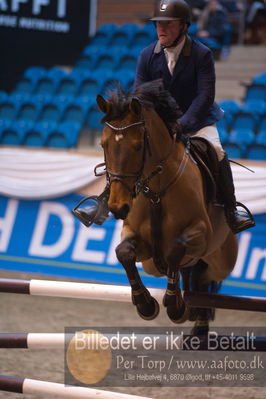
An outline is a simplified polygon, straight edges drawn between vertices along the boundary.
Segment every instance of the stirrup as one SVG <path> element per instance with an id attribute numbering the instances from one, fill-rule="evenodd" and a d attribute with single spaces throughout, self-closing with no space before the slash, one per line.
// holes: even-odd
<path id="1" fill-rule="evenodd" d="M 240 222 L 238 226 L 236 225 L 238 224 L 230 223 L 228 221 L 229 226 L 234 234 L 240 233 L 240 232 L 245 230 L 256 226 L 255 220 L 254 220 L 253 216 L 250 211 L 244 204 L 240 202 L 236 202 L 235 205 L 235 211 L 239 216 L 243 218 L 243 219 L 242 225 Z M 243 215 L 242 216 L 239 212 L 238 214 L 237 206 L 238 206 L 242 207 L 245 211 L 244 213 L 242 210 Z M 246 220 L 244 220 L 245 217 Z"/>
<path id="2" fill-rule="evenodd" d="M 86 227 L 90 227 L 92 223 L 94 223 L 101 226 L 108 217 L 109 213 L 108 203 L 109 193 L 109 189 L 108 185 L 100 196 L 90 196 L 86 197 L 79 202 L 72 211 L 72 214 L 80 220 Z M 90 200 L 96 201 L 96 204 L 89 207 L 78 209 L 83 203 Z"/>

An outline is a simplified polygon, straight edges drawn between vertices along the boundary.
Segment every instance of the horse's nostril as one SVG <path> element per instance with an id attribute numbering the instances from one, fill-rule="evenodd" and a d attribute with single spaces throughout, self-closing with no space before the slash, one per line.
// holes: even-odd
<path id="1" fill-rule="evenodd" d="M 124 220 L 127 216 L 130 209 L 128 204 L 124 204 L 121 208 L 115 210 L 111 209 L 110 209 L 116 219 L 120 219 Z"/>
<path id="2" fill-rule="evenodd" d="M 129 210 L 129 206 L 128 204 L 124 204 L 121 208 L 119 212 L 120 213 L 120 217 L 121 219 L 125 219 L 127 217 Z"/>

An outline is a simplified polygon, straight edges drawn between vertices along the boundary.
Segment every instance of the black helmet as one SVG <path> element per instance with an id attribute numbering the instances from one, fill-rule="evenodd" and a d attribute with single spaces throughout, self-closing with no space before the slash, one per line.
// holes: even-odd
<path id="1" fill-rule="evenodd" d="M 149 20 L 154 21 L 181 20 L 190 25 L 191 21 L 191 11 L 189 5 L 183 0 L 163 0 L 161 1 L 157 1 L 154 12 L 154 16 Z"/>

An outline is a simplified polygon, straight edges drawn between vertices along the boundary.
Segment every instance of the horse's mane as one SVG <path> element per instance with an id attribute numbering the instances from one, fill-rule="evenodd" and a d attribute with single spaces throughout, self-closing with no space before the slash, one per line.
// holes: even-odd
<path id="1" fill-rule="evenodd" d="M 162 79 L 158 79 L 150 82 L 145 83 L 137 87 L 132 93 L 125 90 L 119 85 L 113 90 L 108 93 L 108 100 L 111 104 L 110 112 L 101 120 L 104 122 L 123 118 L 127 114 L 131 100 L 136 97 L 144 107 L 154 109 L 163 121 L 170 132 L 173 132 L 177 120 L 182 114 L 175 100 L 168 91 L 164 89 Z"/>

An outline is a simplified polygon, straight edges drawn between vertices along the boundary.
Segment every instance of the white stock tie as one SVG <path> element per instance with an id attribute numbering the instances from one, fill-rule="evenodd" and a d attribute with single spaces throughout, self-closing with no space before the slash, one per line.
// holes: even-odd
<path id="1" fill-rule="evenodd" d="M 171 75 L 173 75 L 174 68 L 176 63 L 175 56 L 174 52 L 168 52 L 168 68 Z"/>

